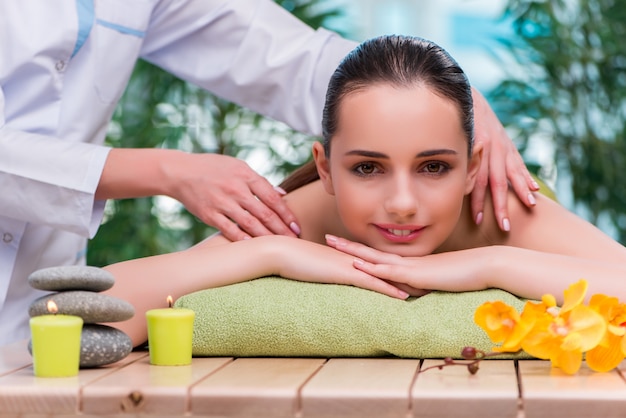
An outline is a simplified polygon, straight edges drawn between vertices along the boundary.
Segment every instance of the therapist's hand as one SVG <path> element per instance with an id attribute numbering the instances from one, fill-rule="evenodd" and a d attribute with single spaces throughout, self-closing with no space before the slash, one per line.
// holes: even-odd
<path id="1" fill-rule="evenodd" d="M 263 177 L 250 168 L 244 161 L 228 156 L 216 154 L 187 154 L 188 160 L 185 164 L 185 173 L 177 175 L 178 185 L 173 197 L 183 203 L 187 209 L 205 223 L 219 229 L 225 237 L 232 241 L 240 240 L 255 236 L 278 234 L 295 237 L 300 231 L 295 217 L 288 208 L 282 198 L 283 192 L 275 188 Z"/>
<path id="2" fill-rule="evenodd" d="M 169 196 L 181 202 L 189 211 L 203 222 L 220 230 L 225 237 L 234 242 L 254 236 L 279 234 L 294 237 L 300 233 L 296 218 L 283 201 L 281 192 L 273 187 L 266 179 L 255 172 L 244 161 L 228 156 L 210 153 L 188 153 L 176 150 L 158 149 L 117 149 L 109 151 L 96 193 L 96 199 L 116 199 L 163 195 Z"/>
<path id="3" fill-rule="evenodd" d="M 490 189 L 496 218 L 501 229 L 507 232 L 511 227 L 508 215 L 507 198 L 509 182 L 519 199 L 529 208 L 536 204 L 533 192 L 540 189 L 528 171 L 520 154 L 495 114 L 482 94 L 476 90 L 472 88 L 474 104 L 475 134 L 475 144 L 483 144 L 483 156 L 476 183 L 471 195 L 471 205 L 473 218 L 478 225 L 482 222 L 485 197 L 488 185 Z"/>

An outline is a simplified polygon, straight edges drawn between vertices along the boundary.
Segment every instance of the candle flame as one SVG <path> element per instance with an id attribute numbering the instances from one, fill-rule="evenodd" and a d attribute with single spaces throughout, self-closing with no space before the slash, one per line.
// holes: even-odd
<path id="1" fill-rule="evenodd" d="M 173 304 L 173 299 L 171 295 L 168 295 L 167 299 L 168 307 L 171 308 L 172 308 Z"/>
<path id="2" fill-rule="evenodd" d="M 58 312 L 58 308 L 56 304 L 53 300 L 49 300 L 47 303 L 47 308 L 48 312 L 52 314 L 56 314 Z"/>

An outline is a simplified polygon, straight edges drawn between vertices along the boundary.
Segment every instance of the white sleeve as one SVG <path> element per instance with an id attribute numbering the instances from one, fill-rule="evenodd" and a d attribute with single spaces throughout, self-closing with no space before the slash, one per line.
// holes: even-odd
<path id="1" fill-rule="evenodd" d="M 104 201 L 94 201 L 95 192 L 110 148 L 88 144 L 61 140 L 47 136 L 28 133 L 7 128 L 4 119 L 4 96 L 0 88 L 0 215 L 26 222 L 53 227 L 88 237 L 95 235 L 103 215 Z"/>
<path id="2" fill-rule="evenodd" d="M 289 125 L 299 131 L 318 135 L 321 130 L 321 116 L 328 80 L 339 62 L 357 44 L 324 29 L 314 30 L 271 0 L 187 0 L 171 1 L 163 0 L 154 11 L 142 48 L 142 57 L 182 78 L 203 87 L 219 96 Z"/>

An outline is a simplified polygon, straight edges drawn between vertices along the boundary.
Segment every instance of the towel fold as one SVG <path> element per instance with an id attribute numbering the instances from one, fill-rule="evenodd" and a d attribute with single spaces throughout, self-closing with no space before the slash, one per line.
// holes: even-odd
<path id="1" fill-rule="evenodd" d="M 275 277 L 267 277 L 189 294 L 177 299 L 175 306 L 189 308 L 196 312 L 193 339 L 193 356 L 276 357 L 370 357 L 393 356 L 408 358 L 459 358 L 463 347 L 472 346 L 489 352 L 494 345 L 483 330 L 475 324 L 473 318 L 476 308 L 486 301 L 500 300 L 521 311 L 525 302 L 505 291 L 493 289 L 481 291 L 456 293 L 434 292 L 422 297 L 399 300 L 372 291 L 350 286 L 301 282 Z M 505 354 L 499 358 L 528 357 L 523 354 Z"/>

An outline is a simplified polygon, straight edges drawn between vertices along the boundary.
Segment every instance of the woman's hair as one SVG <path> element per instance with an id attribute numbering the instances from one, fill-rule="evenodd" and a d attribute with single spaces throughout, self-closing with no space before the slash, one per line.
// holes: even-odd
<path id="1" fill-rule="evenodd" d="M 341 62 L 331 77 L 327 91 L 322 121 L 323 146 L 326 156 L 330 158 L 330 142 L 339 127 L 338 111 L 343 99 L 349 94 L 363 90 L 375 84 L 387 84 L 399 87 L 412 87 L 420 84 L 426 86 L 434 93 L 450 100 L 456 104 L 460 114 L 462 126 L 468 143 L 468 156 L 471 156 L 473 144 L 473 104 L 470 84 L 464 72 L 453 58 L 443 49 L 434 43 L 418 37 L 393 35 L 386 35 L 367 40 L 350 52 Z M 319 179 L 314 163 L 311 161 L 292 173 L 280 186 L 288 192 Z"/>

